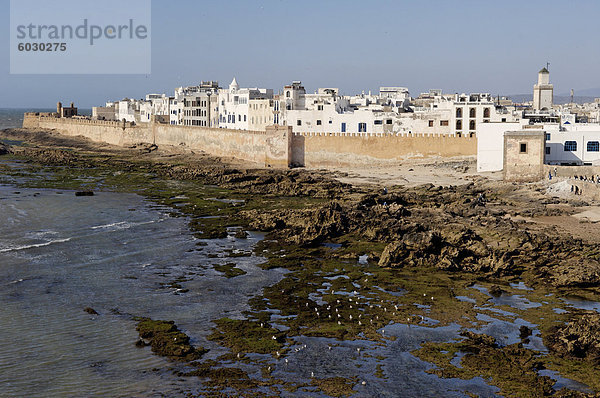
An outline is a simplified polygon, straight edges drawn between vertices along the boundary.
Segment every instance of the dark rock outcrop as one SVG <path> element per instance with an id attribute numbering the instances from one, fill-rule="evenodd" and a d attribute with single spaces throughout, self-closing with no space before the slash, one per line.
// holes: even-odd
<path id="1" fill-rule="evenodd" d="M 597 365 L 600 365 L 600 314 L 596 313 L 584 315 L 573 320 L 564 326 L 551 329 L 549 333 L 544 336 L 544 341 L 547 347 L 553 352 L 563 356 L 584 359 Z"/>
<path id="2" fill-rule="evenodd" d="M 9 147 L 6 145 L 2 143 L 0 143 L 0 156 L 3 155 L 7 155 L 5 154 L 11 153 Z"/>

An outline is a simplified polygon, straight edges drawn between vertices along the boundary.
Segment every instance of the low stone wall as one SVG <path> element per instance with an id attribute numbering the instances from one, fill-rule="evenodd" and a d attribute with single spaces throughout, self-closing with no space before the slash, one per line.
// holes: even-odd
<path id="1" fill-rule="evenodd" d="M 433 135 L 398 136 L 394 135 L 364 135 L 329 133 L 294 133 L 292 141 L 292 163 L 314 167 L 363 165 L 384 164 L 397 163 L 407 158 L 424 157 L 443 157 L 472 156 L 476 155 L 477 145 L 476 138 Z"/>

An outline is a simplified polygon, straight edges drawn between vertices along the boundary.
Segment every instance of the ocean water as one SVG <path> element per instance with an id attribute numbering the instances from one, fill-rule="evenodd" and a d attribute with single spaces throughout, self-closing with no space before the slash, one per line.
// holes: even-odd
<path id="1" fill-rule="evenodd" d="M 179 327 L 191 336 L 195 345 L 211 346 L 204 338 L 212 327 L 211 320 L 226 316 L 240 317 L 249 295 L 256 294 L 265 285 L 274 283 L 282 277 L 280 271 L 264 271 L 254 265 L 262 259 L 256 258 L 239 259 L 239 266 L 249 274 L 228 280 L 212 269 L 211 263 L 226 261 L 207 257 L 209 253 L 219 253 L 226 249 L 248 250 L 261 236 L 253 235 L 247 240 L 224 239 L 213 241 L 202 247 L 188 231 L 185 218 L 169 217 L 169 210 L 149 203 L 139 196 L 102 192 L 92 197 L 77 197 L 71 191 L 37 190 L 0 186 L 0 343 L 0 397 L 151 396 L 176 396 L 181 389 L 193 392 L 198 380 L 179 380 L 168 370 L 174 364 L 152 354 L 149 348 L 136 348 L 137 334 L 132 316 L 146 316 L 156 319 L 175 320 Z M 188 293 L 180 294 L 168 285 L 179 276 L 194 280 Z M 84 307 L 93 307 L 100 315 L 84 313 Z M 219 347 L 211 347 L 213 356 L 220 356 Z"/>

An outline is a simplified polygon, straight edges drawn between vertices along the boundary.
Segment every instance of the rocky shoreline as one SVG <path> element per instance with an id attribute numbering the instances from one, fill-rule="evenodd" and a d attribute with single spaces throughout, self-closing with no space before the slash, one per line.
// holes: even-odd
<path id="1" fill-rule="evenodd" d="M 477 314 L 493 312 L 483 309 L 493 298 L 522 294 L 510 284 L 523 283 L 533 290 L 527 299 L 547 304 L 525 309 L 509 310 L 537 326 L 550 352 L 544 355 L 518 345 L 501 346 L 492 336 L 468 332 L 460 343 L 426 344 L 413 354 L 437 366 L 433 372 L 440 377 L 486 377 L 507 396 L 542 396 L 556 393 L 549 378 L 538 374 L 539 368 L 553 369 L 600 392 L 597 334 L 600 322 L 597 313 L 569 308 L 559 315 L 552 309 L 565 307 L 558 296 L 573 293 L 594 301 L 600 300 L 600 249 L 596 243 L 574 238 L 556 227 L 535 222 L 537 218 L 571 216 L 581 204 L 549 197 L 535 185 L 523 186 L 480 180 L 468 184 L 448 186 L 391 187 L 356 185 L 340 182 L 326 171 L 261 169 L 208 156 L 139 146 L 123 149 L 60 136 L 52 133 L 18 129 L 1 131 L 0 138 L 23 141 L 25 145 L 14 147 L 0 146 L 0 150 L 34 170 L 40 165 L 51 168 L 60 178 L 53 181 L 36 181 L 34 185 L 92 191 L 98 187 L 139 193 L 191 217 L 190 228 L 200 238 L 226 237 L 228 228 L 237 227 L 240 238 L 244 231 L 262 231 L 268 236 L 255 247 L 255 253 L 267 258 L 263 268 L 285 267 L 289 272 L 279 283 L 264 289 L 263 296 L 252 298 L 246 320 L 216 319 L 212 340 L 231 349 L 232 355 L 216 363 L 196 364 L 198 370 L 187 375 L 201 377 L 208 387 L 207 393 L 218 394 L 225 386 L 232 370 L 220 371 L 222 364 L 235 364 L 249 353 L 265 354 L 279 360 L 299 336 L 326 337 L 346 340 L 365 339 L 384 343 L 388 338 L 382 331 L 389 324 L 426 325 L 425 316 L 436 321 L 431 327 L 458 324 L 469 330 L 483 324 Z M 288 389 L 317 388 L 330 392 L 332 380 L 315 378 L 308 384 L 281 381 L 264 371 L 262 380 L 254 380 L 238 368 L 238 393 L 245 395 L 260 386 L 284 386 Z M 449 364 L 455 353 L 470 353 L 462 358 L 463 370 Z M 358 380 L 336 380 L 348 395 Z M 287 319 L 278 321 L 286 330 L 280 331 L 270 316 L 274 310 Z M 561 396 L 595 396 L 587 393 L 560 390 Z M 157 340 L 146 340 L 159 355 L 164 351 Z M 173 324 L 164 324 L 167 335 L 181 333 Z M 198 193 L 196 186 L 209 187 L 212 199 Z M 233 265 L 223 270 L 231 278 L 240 274 Z M 77 178 L 82 175 L 96 178 L 92 187 Z M 472 287 L 484 286 L 489 293 L 480 293 Z M 190 345 L 183 357 L 197 353 Z M 468 295 L 474 302 L 457 300 Z M 498 366 L 483 367 L 486 360 Z M 154 336 L 145 330 L 143 339 Z M 197 362 L 201 355 L 187 360 Z M 348 301 L 346 293 L 355 292 Z M 10 174 L 8 167 L 0 172 Z"/>

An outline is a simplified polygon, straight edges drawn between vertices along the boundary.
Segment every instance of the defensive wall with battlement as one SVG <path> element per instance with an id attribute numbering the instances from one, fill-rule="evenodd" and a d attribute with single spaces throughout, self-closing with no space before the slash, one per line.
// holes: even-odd
<path id="1" fill-rule="evenodd" d="M 269 167 L 283 168 L 293 166 L 317 167 L 386 164 L 398 163 L 407 158 L 475 156 L 477 147 L 476 138 L 435 135 L 363 135 L 348 133 L 292 133 L 291 127 L 274 125 L 267 127 L 266 131 L 235 130 L 192 126 L 178 126 L 153 122 L 137 124 L 129 122 L 94 120 L 83 118 L 59 118 L 52 114 L 34 113 L 25 113 L 23 121 L 23 128 L 53 130 L 66 136 L 82 136 L 95 141 L 121 146 L 129 146 L 141 143 L 151 143 L 159 145 L 183 146 L 220 157 L 230 157 L 253 162 Z"/>

